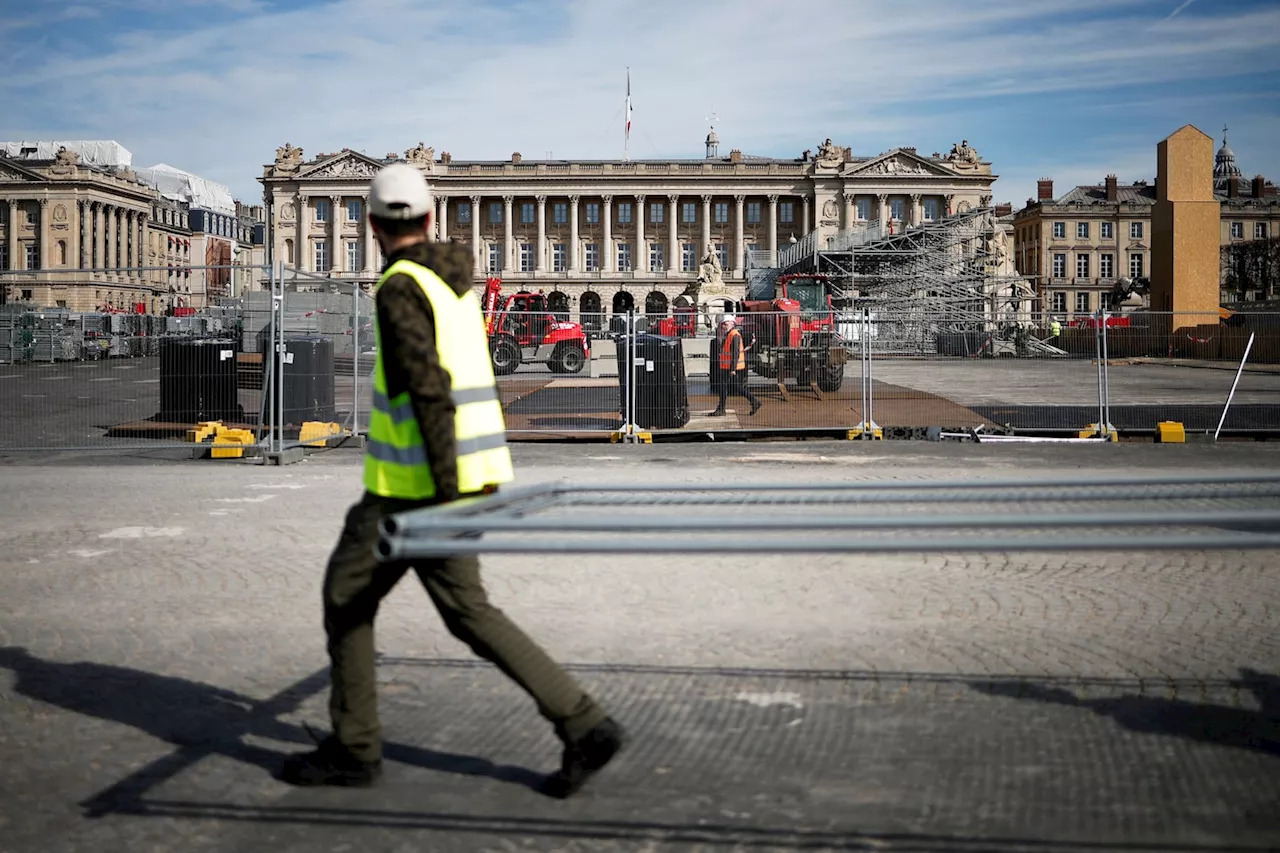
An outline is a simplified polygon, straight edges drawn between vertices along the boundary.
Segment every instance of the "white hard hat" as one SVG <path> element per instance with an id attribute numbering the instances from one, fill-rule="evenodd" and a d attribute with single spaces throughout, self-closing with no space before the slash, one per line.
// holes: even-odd
<path id="1" fill-rule="evenodd" d="M 735 325 L 737 321 L 735 316 L 730 315 L 726 315 L 721 320 L 722 324 L 726 324 Z"/>
<path id="2" fill-rule="evenodd" d="M 393 163 L 379 170 L 371 184 L 369 205 L 371 214 L 380 218 L 405 220 L 420 218 L 432 210 L 431 191 L 421 171 L 414 166 L 404 163 Z"/>

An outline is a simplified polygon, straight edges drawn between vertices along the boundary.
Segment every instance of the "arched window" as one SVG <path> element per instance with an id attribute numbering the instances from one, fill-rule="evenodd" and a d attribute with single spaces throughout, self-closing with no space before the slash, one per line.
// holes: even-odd
<path id="1" fill-rule="evenodd" d="M 657 320 L 666 316 L 668 312 L 668 297 L 659 290 L 653 290 L 645 297 L 645 312 L 650 320 Z"/>
<path id="2" fill-rule="evenodd" d="M 570 318 L 571 308 L 571 302 L 567 293 L 556 290 L 548 295 L 547 299 L 548 309 L 556 318 L 559 322 L 568 322 Z"/>
<path id="3" fill-rule="evenodd" d="M 618 291 L 614 296 L 612 300 L 612 310 L 613 314 L 624 314 L 629 311 L 634 309 L 635 305 L 634 297 L 628 291 Z"/>
<path id="4" fill-rule="evenodd" d="M 294 245 L 292 239 L 285 239 L 284 244 L 285 262 L 289 264 L 294 264 Z"/>
<path id="5" fill-rule="evenodd" d="M 585 331 L 592 332 L 599 332 L 603 326 L 602 302 L 599 294 L 593 291 L 587 290 L 579 297 L 579 311 L 580 321 Z"/>

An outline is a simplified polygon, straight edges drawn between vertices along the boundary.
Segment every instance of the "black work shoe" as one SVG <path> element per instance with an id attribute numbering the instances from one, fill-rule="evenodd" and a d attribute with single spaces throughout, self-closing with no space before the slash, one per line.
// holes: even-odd
<path id="1" fill-rule="evenodd" d="M 382 760 L 362 761 L 351 754 L 333 735 L 318 741 L 318 748 L 310 752 L 290 756 L 281 768 L 277 778 L 287 783 L 300 786 L 312 786 L 369 787 L 376 783 L 381 776 Z"/>
<path id="2" fill-rule="evenodd" d="M 749 416 L 754 416 L 758 412 L 761 407 L 761 403 L 757 402 L 751 408 L 749 412 Z"/>
<path id="3" fill-rule="evenodd" d="M 578 790 L 597 772 L 601 769 L 621 750 L 625 743 L 625 734 L 620 725 L 611 718 L 607 718 L 579 740 L 566 745 L 561 769 L 548 777 L 543 787 L 544 793 L 557 798 L 567 798 Z"/>
<path id="4" fill-rule="evenodd" d="M 722 417 L 726 415 L 726 411 L 718 409 L 708 414 L 708 417 Z"/>

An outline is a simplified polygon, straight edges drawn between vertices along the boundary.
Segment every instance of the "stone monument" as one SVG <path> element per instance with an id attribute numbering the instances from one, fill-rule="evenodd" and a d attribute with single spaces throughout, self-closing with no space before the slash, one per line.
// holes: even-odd
<path id="1" fill-rule="evenodd" d="M 1218 322 L 1220 302 L 1220 203 L 1215 199 L 1213 179 L 1214 159 L 1213 139 L 1192 125 L 1186 125 L 1159 143 L 1157 147 L 1156 197 L 1151 217 L 1151 311 L 1156 312 L 1173 312 L 1173 318 L 1165 318 L 1169 331 L 1185 327 Z"/>

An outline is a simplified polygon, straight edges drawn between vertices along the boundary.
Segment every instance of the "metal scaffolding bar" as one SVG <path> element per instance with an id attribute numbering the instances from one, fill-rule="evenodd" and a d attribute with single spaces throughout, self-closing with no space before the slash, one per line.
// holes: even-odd
<path id="1" fill-rule="evenodd" d="M 1246 473 L 1237 475 L 1182 475 L 1140 478 L 1099 478 L 1046 485 L 1023 481 L 984 481 L 686 485 L 628 484 L 575 487 L 565 484 L 549 484 L 388 516 L 383 522 L 378 553 L 387 561 L 466 553 L 815 553 L 1208 549 L 1212 548 L 1280 548 L 1280 475 Z M 1101 501 L 1159 501 L 1161 506 L 1136 510 L 1096 506 Z M 832 505 L 862 504 L 857 513 L 813 512 Z M 886 513 L 875 505 L 914 506 L 915 512 Z M 962 513 L 944 504 L 973 504 L 979 508 Z M 715 507 L 711 513 L 695 514 L 696 507 Z"/>

